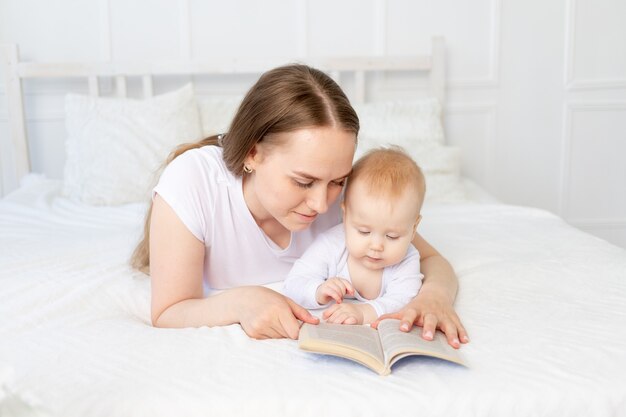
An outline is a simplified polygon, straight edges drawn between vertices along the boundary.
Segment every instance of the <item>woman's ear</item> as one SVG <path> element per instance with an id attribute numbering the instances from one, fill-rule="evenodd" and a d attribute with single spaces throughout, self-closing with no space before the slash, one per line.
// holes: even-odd
<path id="1" fill-rule="evenodd" d="M 251 149 L 246 157 L 244 161 L 244 164 L 254 170 L 255 169 L 257 164 L 260 163 L 261 159 L 261 155 L 260 148 L 258 144 L 255 144 Z"/>

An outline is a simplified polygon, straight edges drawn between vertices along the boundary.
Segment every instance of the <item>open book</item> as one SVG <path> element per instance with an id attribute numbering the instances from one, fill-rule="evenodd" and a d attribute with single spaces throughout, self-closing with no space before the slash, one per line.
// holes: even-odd
<path id="1" fill-rule="evenodd" d="M 299 347 L 307 351 L 338 356 L 353 360 L 370 368 L 381 375 L 387 375 L 391 373 L 391 366 L 399 360 L 407 356 L 420 355 L 438 358 L 466 366 L 457 350 L 448 345 L 446 338 L 442 333 L 437 332 L 433 341 L 424 340 L 421 336 L 421 329 L 415 327 L 409 332 L 403 332 L 399 330 L 400 320 L 387 319 L 380 322 L 377 330 L 369 326 L 322 323 L 318 325 L 303 324 L 299 336 Z"/>

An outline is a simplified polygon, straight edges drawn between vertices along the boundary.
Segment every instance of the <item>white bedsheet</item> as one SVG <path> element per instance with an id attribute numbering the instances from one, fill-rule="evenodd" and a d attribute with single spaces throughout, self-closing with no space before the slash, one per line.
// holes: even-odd
<path id="1" fill-rule="evenodd" d="M 555 216 L 540 210 L 496 204 L 459 204 L 427 207 L 419 230 L 452 261 L 461 283 L 456 305 L 473 341 L 461 349 L 470 369 L 430 359 L 412 358 L 399 362 L 389 377 L 381 377 L 361 366 L 342 359 L 301 352 L 292 340 L 253 341 L 236 325 L 218 328 L 180 329 L 154 329 L 149 324 L 149 279 L 131 270 L 126 262 L 140 230 L 144 207 L 138 205 L 110 208 L 81 206 L 58 197 L 58 183 L 36 179 L 0 203 L 0 415 L 83 416 L 245 416 L 249 415 L 468 416 L 626 416 L 626 251 L 568 226 Z"/>

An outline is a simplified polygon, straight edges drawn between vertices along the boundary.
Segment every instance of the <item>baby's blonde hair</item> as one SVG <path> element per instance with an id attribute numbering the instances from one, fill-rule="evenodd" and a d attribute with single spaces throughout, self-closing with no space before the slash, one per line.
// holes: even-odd
<path id="1" fill-rule="evenodd" d="M 422 171 L 412 158 L 399 146 L 385 148 L 377 148 L 369 151 L 357 160 L 347 181 L 345 192 L 346 203 L 350 196 L 351 186 L 358 180 L 362 180 L 368 192 L 375 196 L 382 196 L 394 199 L 406 192 L 415 192 L 418 197 L 419 205 L 418 210 L 420 209 L 424 199 L 425 189 L 425 180 Z"/>

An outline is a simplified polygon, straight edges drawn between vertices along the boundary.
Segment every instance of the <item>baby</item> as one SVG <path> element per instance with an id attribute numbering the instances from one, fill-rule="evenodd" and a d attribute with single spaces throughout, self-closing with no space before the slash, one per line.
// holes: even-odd
<path id="1" fill-rule="evenodd" d="M 356 162 L 348 179 L 342 204 L 343 222 L 319 236 L 294 265 L 284 283 L 284 294 L 308 309 L 322 308 L 334 300 L 335 304 L 323 312 L 323 318 L 332 323 L 355 324 L 370 323 L 383 314 L 398 311 L 416 295 L 421 285 L 420 255 L 411 243 L 421 217 L 420 213 L 425 191 L 425 180 L 419 167 L 400 147 L 388 149 L 376 149 L 367 153 Z M 347 296 L 358 299 L 362 303 L 342 303 Z"/>

